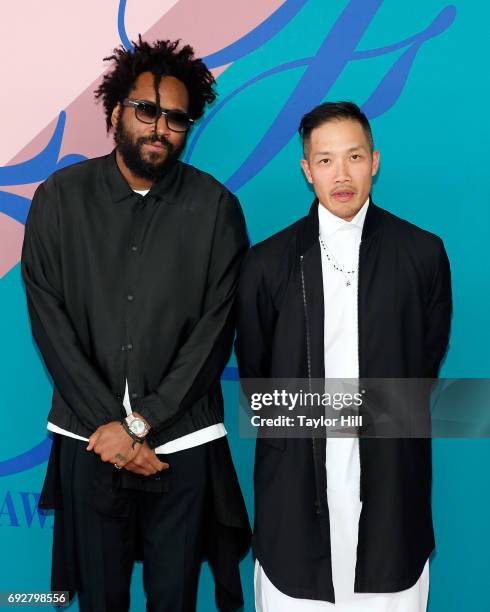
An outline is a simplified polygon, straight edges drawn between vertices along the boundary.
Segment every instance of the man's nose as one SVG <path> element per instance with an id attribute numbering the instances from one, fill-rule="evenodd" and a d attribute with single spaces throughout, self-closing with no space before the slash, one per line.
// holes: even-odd
<path id="1" fill-rule="evenodd" d="M 163 135 L 164 136 L 168 136 L 170 132 L 170 131 L 167 124 L 166 116 L 162 114 L 160 114 L 160 116 L 156 122 L 155 125 L 155 131 L 159 136 Z"/>
<path id="2" fill-rule="evenodd" d="M 342 182 L 351 181 L 347 162 L 343 160 L 344 161 L 339 161 L 336 166 L 336 179 L 335 177 L 336 182 Z"/>

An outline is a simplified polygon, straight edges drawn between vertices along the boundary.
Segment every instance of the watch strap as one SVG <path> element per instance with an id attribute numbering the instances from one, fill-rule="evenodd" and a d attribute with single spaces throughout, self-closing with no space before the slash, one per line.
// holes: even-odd
<path id="1" fill-rule="evenodd" d="M 131 431 L 125 419 L 121 420 L 121 424 L 123 428 L 126 432 L 133 440 L 134 442 L 142 444 L 145 440 L 144 436 L 142 437 L 138 436 Z"/>

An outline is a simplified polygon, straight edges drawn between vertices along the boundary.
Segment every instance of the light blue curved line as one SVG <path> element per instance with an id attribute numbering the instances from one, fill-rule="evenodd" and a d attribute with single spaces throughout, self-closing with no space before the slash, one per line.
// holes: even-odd
<path id="1" fill-rule="evenodd" d="M 4 461 L 0 461 L 0 477 L 15 474 L 32 468 L 45 462 L 49 457 L 51 446 L 51 438 L 47 437 L 41 442 L 29 450 L 19 455 Z"/>
<path id="2" fill-rule="evenodd" d="M 306 4 L 307 0 L 287 0 L 267 18 L 252 30 L 226 47 L 203 58 L 203 60 L 209 69 L 224 65 L 241 58 L 259 47 L 265 43 L 278 33 L 299 11 Z"/>
<path id="3" fill-rule="evenodd" d="M 385 113 L 396 104 L 402 92 L 407 79 L 416 56 L 422 46 L 424 41 L 422 41 L 418 44 L 414 44 L 405 51 L 386 74 L 375 90 L 368 99 L 362 106 L 362 109 L 369 119 L 373 119 Z"/>
<path id="4" fill-rule="evenodd" d="M 410 44 L 418 41 L 420 36 L 424 35 L 423 40 L 436 36 L 446 30 L 453 22 L 456 16 L 456 6 L 450 5 L 443 9 L 428 27 L 412 36 L 396 43 L 381 48 L 366 50 L 358 50 L 353 53 L 352 59 L 356 60 L 376 57 L 394 51 L 398 50 Z"/>
<path id="5" fill-rule="evenodd" d="M 245 159 L 223 183 L 234 193 L 256 176 L 284 147 L 291 139 L 296 132 L 300 117 L 323 100 L 344 69 L 362 37 L 370 25 L 383 0 L 350 0 L 335 22 L 318 49 L 313 60 L 306 68 L 266 133 L 261 137 Z"/>
<path id="6" fill-rule="evenodd" d="M 134 52 L 134 47 L 126 34 L 125 23 L 125 18 L 126 4 L 127 0 L 120 0 L 118 11 L 118 31 L 120 39 L 124 47 L 129 51 Z"/>
<path id="7" fill-rule="evenodd" d="M 198 129 L 187 150 L 185 161 L 189 161 L 192 155 L 194 149 L 203 131 L 215 115 L 234 97 L 239 93 L 251 85 L 264 79 L 274 74 L 290 69 L 306 65 L 312 58 L 310 57 L 309 57 L 291 61 L 276 67 L 270 69 L 260 74 L 255 76 L 238 87 L 224 98 L 207 114 L 205 118 L 200 124 Z"/>

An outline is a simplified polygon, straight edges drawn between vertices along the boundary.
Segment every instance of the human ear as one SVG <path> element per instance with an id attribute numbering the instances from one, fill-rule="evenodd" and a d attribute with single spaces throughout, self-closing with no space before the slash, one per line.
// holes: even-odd
<path id="1" fill-rule="evenodd" d="M 380 162 L 380 154 L 379 150 L 375 150 L 373 151 L 372 172 L 372 176 L 376 175 L 378 171 Z"/>
<path id="2" fill-rule="evenodd" d="M 116 129 L 120 118 L 121 108 L 121 106 L 119 102 L 118 102 L 114 108 L 111 114 L 111 124 L 114 129 Z"/>
<path id="3" fill-rule="evenodd" d="M 307 180 L 311 185 L 313 183 L 313 179 L 311 173 L 309 165 L 309 162 L 305 159 L 304 158 L 300 160 L 300 162 L 301 166 Z"/>

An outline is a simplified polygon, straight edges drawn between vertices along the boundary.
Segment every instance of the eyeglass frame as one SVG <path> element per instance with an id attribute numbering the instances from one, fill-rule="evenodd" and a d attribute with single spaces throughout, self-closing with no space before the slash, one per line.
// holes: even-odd
<path id="1" fill-rule="evenodd" d="M 122 101 L 122 105 L 126 107 L 133 107 L 135 110 L 135 118 L 146 125 L 156 124 L 160 118 L 160 115 L 166 116 L 165 117 L 167 128 L 176 133 L 183 133 L 188 132 L 195 120 L 182 111 L 178 110 L 159 107 L 156 103 L 149 100 L 126 98 Z M 186 116 L 189 122 L 189 126 L 184 130 L 175 130 L 169 126 L 167 115 L 170 112 L 174 112 Z M 159 110 L 154 120 L 149 122 L 142 120 L 137 114 L 138 109 L 140 104 L 148 104 L 154 106 L 157 111 Z"/>

